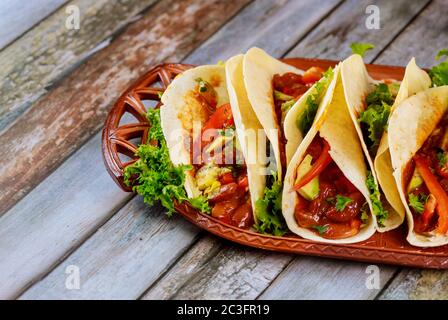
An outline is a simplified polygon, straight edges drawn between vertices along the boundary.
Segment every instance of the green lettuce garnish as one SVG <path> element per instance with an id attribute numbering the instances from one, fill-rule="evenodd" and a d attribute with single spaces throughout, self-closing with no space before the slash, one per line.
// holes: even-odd
<path id="1" fill-rule="evenodd" d="M 409 194 L 409 205 L 418 213 L 422 214 L 424 210 L 424 207 L 428 199 L 428 196 L 424 194 L 420 194 L 416 195 L 412 194 Z"/>
<path id="2" fill-rule="evenodd" d="M 377 221 L 379 226 L 384 227 L 384 223 L 387 218 L 388 218 L 389 214 L 389 212 L 383 208 L 380 198 L 380 193 L 378 187 L 374 180 L 372 172 L 369 171 L 367 176 L 366 185 L 369 191 L 370 195 L 370 199 L 372 203 L 373 211 L 373 212 L 377 218 Z"/>
<path id="3" fill-rule="evenodd" d="M 305 108 L 303 112 L 297 120 L 297 126 L 301 132 L 304 137 L 308 131 L 309 131 L 312 125 L 322 98 L 328 85 L 331 81 L 334 74 L 331 66 L 324 74 L 322 78 L 315 84 L 314 88 L 314 92 L 307 97 Z"/>
<path id="4" fill-rule="evenodd" d="M 139 193 L 143 198 L 145 203 L 152 205 L 158 201 L 168 210 L 168 215 L 170 215 L 175 211 L 174 204 L 176 199 L 179 203 L 187 200 L 194 207 L 204 212 L 210 212 L 210 208 L 208 204 L 208 200 L 202 196 L 192 199 L 188 199 L 184 186 L 185 178 L 185 172 L 193 168 L 188 165 L 173 165 L 170 159 L 167 145 L 161 128 L 160 119 L 160 110 L 150 109 L 147 114 L 148 121 L 151 125 L 148 134 L 148 141 L 152 141 L 157 143 L 156 145 L 148 144 L 139 145 L 136 154 L 139 158 L 136 162 L 125 169 L 124 176 L 124 181 L 128 186 L 133 185 L 133 191 Z"/>
<path id="5" fill-rule="evenodd" d="M 375 154 L 379 145 L 381 138 L 386 127 L 392 106 L 395 98 L 391 93 L 387 84 L 382 83 L 375 86 L 375 90 L 366 96 L 366 109 L 360 113 L 358 120 L 361 124 L 363 131 L 364 139 L 371 155 Z"/>
<path id="6" fill-rule="evenodd" d="M 438 65 L 430 69 L 429 74 L 431 78 L 432 82 L 432 86 L 437 86 L 435 87 L 446 85 L 448 85 L 448 61 L 443 61 L 445 62 L 442 62 Z M 448 56 L 448 49 L 441 49 L 443 50 L 439 50 L 435 58 L 437 60 L 444 56 Z"/>
<path id="7" fill-rule="evenodd" d="M 282 184 L 275 173 L 273 173 L 267 182 L 267 186 L 265 189 L 263 198 L 258 199 L 255 205 L 256 213 L 258 220 L 257 224 L 254 226 L 257 231 L 261 233 L 270 234 L 277 236 L 283 236 L 288 230 L 282 214 L 282 210 L 281 206 L 282 200 Z"/>
<path id="8" fill-rule="evenodd" d="M 366 43 L 355 42 L 350 44 L 350 48 L 351 48 L 353 54 L 358 54 L 363 57 L 367 51 L 372 49 L 376 47 L 372 44 L 368 43 Z"/>

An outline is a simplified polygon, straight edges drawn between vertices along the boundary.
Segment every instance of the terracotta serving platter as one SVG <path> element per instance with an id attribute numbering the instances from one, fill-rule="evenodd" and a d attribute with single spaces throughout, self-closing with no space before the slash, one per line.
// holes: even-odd
<path id="1" fill-rule="evenodd" d="M 369 239 L 359 243 L 347 245 L 331 245 L 303 239 L 293 234 L 288 234 L 282 237 L 277 237 L 259 234 L 249 230 L 243 230 L 226 224 L 208 215 L 200 213 L 185 203 L 176 206 L 177 211 L 192 223 L 216 235 L 234 242 L 253 247 L 275 251 L 376 263 L 381 263 L 425 268 L 448 269 L 448 245 L 436 248 L 420 248 L 409 245 L 406 240 L 407 227 L 405 225 L 397 230 L 384 233 L 377 233 Z M 151 107 L 160 107 L 159 94 L 163 92 L 174 77 L 192 66 L 183 64 L 163 64 L 153 68 L 123 93 L 110 112 L 105 123 L 102 138 L 102 150 L 106 167 L 112 178 L 123 190 L 131 192 L 130 188 L 123 184 L 123 176 L 124 168 L 136 161 L 135 152 L 139 144 L 147 143 L 147 135 L 149 124 L 146 119 L 146 110 Z M 377 65 L 367 65 L 368 70 L 372 77 L 379 79 L 402 79 L 404 72 L 404 67 Z M 325 69 L 336 65 L 338 61 L 298 58 L 283 59 L 283 61 L 300 69 L 306 69 L 312 66 L 317 66 Z"/>

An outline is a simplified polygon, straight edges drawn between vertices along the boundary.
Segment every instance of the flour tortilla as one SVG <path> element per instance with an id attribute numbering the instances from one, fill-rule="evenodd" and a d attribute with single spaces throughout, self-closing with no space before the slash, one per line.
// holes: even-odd
<path id="1" fill-rule="evenodd" d="M 435 128 L 448 108 L 448 86 L 435 87 L 419 93 L 407 99 L 397 106 L 389 121 L 388 138 L 394 178 L 398 187 L 399 194 L 404 205 L 409 229 L 407 239 L 410 244 L 421 247 L 433 247 L 448 244 L 448 235 L 437 235 L 434 233 L 428 236 L 418 234 L 414 232 L 414 223 L 412 214 L 407 203 L 403 178 L 403 174 L 406 166 L 412 158 L 422 146 Z"/>
<path id="2" fill-rule="evenodd" d="M 263 128 L 254 112 L 247 95 L 243 77 L 243 55 L 241 54 L 228 60 L 225 65 L 228 89 L 232 111 L 235 123 L 237 137 L 246 161 L 249 187 L 255 223 L 258 222 L 255 205 L 258 199 L 262 198 L 266 184 L 265 164 L 267 160 L 265 156 L 266 152 L 265 143 L 259 143 L 259 135 L 263 135 L 265 141 L 265 134 Z"/>
<path id="3" fill-rule="evenodd" d="M 190 69 L 177 76 L 171 83 L 165 91 L 161 99 L 163 106 L 160 113 L 161 119 L 161 125 L 168 147 L 171 160 L 174 165 L 191 165 L 190 153 L 183 142 L 191 138 L 195 139 L 201 130 L 192 130 L 192 127 L 199 128 L 199 123 L 195 125 L 194 121 L 199 122 L 201 126 L 204 126 L 204 121 L 200 121 L 200 116 L 201 106 L 192 99 L 189 99 L 189 92 L 195 88 L 197 84 L 196 79 L 200 78 L 211 83 L 220 83 L 214 87 L 218 97 L 218 106 L 229 102 L 227 87 L 225 70 L 224 66 L 216 65 L 206 65 Z M 191 198 L 201 195 L 191 171 L 186 171 L 186 176 L 185 187 L 188 197 Z"/>
<path id="4" fill-rule="evenodd" d="M 357 131 L 363 150 L 368 162 L 369 168 L 372 172 L 375 184 L 380 187 L 385 197 L 381 199 L 384 208 L 389 212 L 389 216 L 384 223 L 384 226 L 378 226 L 378 231 L 385 232 L 398 227 L 403 223 L 405 214 L 392 175 L 392 169 L 390 163 L 390 157 L 388 151 L 388 145 L 387 132 L 383 136 L 377 153 L 377 157 L 375 163 L 370 155 L 362 134 L 361 127 L 358 121 L 358 117 L 365 107 L 365 99 L 368 94 L 374 90 L 375 85 L 382 82 L 371 79 L 368 73 L 361 56 L 357 55 L 353 55 L 342 62 L 342 66 L 341 71 L 344 90 L 351 117 Z M 406 68 L 405 74 L 400 86 L 398 94 L 392 108 L 393 111 L 397 105 L 409 96 L 430 87 L 431 82 L 429 76 L 421 69 L 417 66 L 413 58 Z"/>
<path id="5" fill-rule="evenodd" d="M 298 194 L 293 189 L 297 168 L 303 159 L 306 151 L 313 139 L 318 134 L 328 142 L 330 146 L 330 154 L 332 158 L 341 170 L 346 178 L 363 194 L 372 212 L 372 206 L 369 196 L 369 191 L 366 186 L 367 170 L 361 145 L 354 125 L 349 114 L 344 93 L 339 67 L 336 67 L 333 78 L 318 109 L 313 125 L 299 146 L 291 160 L 286 173 L 284 183 L 282 206 L 283 214 L 290 230 L 300 236 L 306 239 L 328 243 L 353 243 L 363 241 L 369 238 L 375 233 L 376 225 L 376 217 L 371 215 L 367 223 L 356 236 L 343 239 L 325 239 L 307 228 L 300 227 L 297 223 L 294 216 L 295 207 L 298 199 Z"/>
<path id="6" fill-rule="evenodd" d="M 247 51 L 243 60 L 243 69 L 244 81 L 249 101 L 271 144 L 273 149 L 278 177 L 282 177 L 282 169 L 280 155 L 279 137 L 282 129 L 278 123 L 274 105 L 272 79 L 275 74 L 282 74 L 290 72 L 302 75 L 303 71 L 284 63 L 272 57 L 262 50 L 255 47 Z M 301 132 L 297 129 L 298 135 Z"/>

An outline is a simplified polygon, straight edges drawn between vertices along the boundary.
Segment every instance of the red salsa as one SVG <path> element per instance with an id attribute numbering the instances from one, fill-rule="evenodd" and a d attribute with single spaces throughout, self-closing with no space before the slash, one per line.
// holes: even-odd
<path id="1" fill-rule="evenodd" d="M 297 170 L 297 175 L 294 188 L 298 193 L 298 201 L 295 208 L 295 218 L 299 226 L 310 229 L 327 239 L 340 239 L 350 237 L 356 235 L 359 231 L 363 223 L 362 220 L 367 218 L 362 215 L 366 215 L 368 209 L 366 200 L 359 190 L 349 181 L 331 158 L 329 151 L 330 148 L 327 141 L 317 135 L 308 148 L 302 161 Z M 305 164 L 306 159 L 313 159 Z"/>
<path id="2" fill-rule="evenodd" d="M 230 104 L 217 105 L 216 92 L 211 84 L 199 78 L 198 85 L 192 94 L 207 112 L 208 116 L 205 120 L 201 134 L 194 142 L 198 147 L 192 147 L 190 153 L 199 190 L 208 198 L 212 209 L 211 215 L 226 223 L 245 229 L 249 228 L 254 224 L 248 184 L 247 170 L 241 153 L 236 147 L 234 121 Z M 195 150 L 201 151 L 196 155 Z M 215 133 L 210 135 L 206 131 Z"/>
<path id="3" fill-rule="evenodd" d="M 442 118 L 435 129 L 423 145 L 404 170 L 404 189 L 407 195 L 407 200 L 414 219 L 414 231 L 418 233 L 426 233 L 434 231 L 438 234 L 447 234 L 448 230 L 448 111 Z"/>

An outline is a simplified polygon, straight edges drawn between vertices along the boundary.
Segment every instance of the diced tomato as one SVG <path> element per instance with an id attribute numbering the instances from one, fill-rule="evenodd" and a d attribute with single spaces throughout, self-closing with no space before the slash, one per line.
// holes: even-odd
<path id="1" fill-rule="evenodd" d="M 302 81 L 306 84 L 310 84 L 314 83 L 323 77 L 324 70 L 318 67 L 310 67 L 302 76 Z"/>
<path id="2" fill-rule="evenodd" d="M 219 129 L 228 128 L 234 125 L 234 121 L 232 112 L 231 107 L 229 103 L 228 103 L 221 106 L 216 109 L 215 113 L 213 113 L 205 125 L 203 129 L 203 131 L 210 129 Z"/>
<path id="3" fill-rule="evenodd" d="M 227 172 L 220 176 L 219 180 L 223 186 L 224 184 L 228 184 L 234 182 L 234 178 L 232 172 Z"/>
<path id="4" fill-rule="evenodd" d="M 428 160 L 422 156 L 416 155 L 414 159 L 417 169 L 425 183 L 430 193 L 434 196 L 437 203 L 436 209 L 439 217 L 438 220 L 438 224 L 436 229 L 436 233 L 445 235 L 448 231 L 448 195 L 439 183 L 436 177 L 431 171 Z"/>

